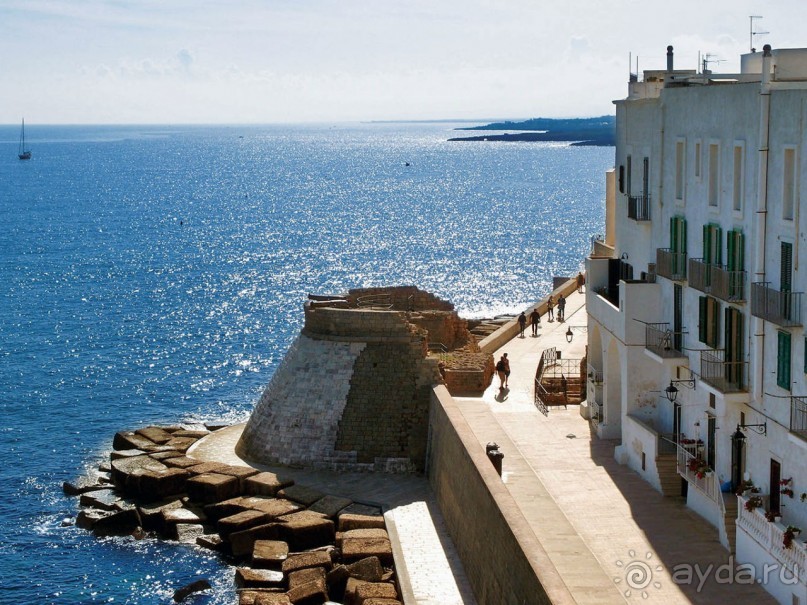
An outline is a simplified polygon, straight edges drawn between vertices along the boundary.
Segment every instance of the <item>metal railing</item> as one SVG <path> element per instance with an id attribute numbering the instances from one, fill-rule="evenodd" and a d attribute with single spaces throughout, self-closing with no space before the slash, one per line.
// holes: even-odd
<path id="1" fill-rule="evenodd" d="M 599 370 L 591 363 L 587 363 L 587 377 L 589 381 L 596 385 L 599 385 L 603 383 L 603 371 Z"/>
<path id="2" fill-rule="evenodd" d="M 751 285 L 751 312 L 753 316 L 758 317 L 784 327 L 802 326 L 801 311 L 802 293 L 776 290 L 770 287 L 770 282 L 758 282 Z"/>
<path id="3" fill-rule="evenodd" d="M 711 294 L 720 299 L 729 302 L 742 302 L 746 301 L 745 286 L 747 279 L 746 271 L 729 270 L 724 267 L 717 265 L 711 265 Z"/>
<path id="4" fill-rule="evenodd" d="M 613 247 L 605 243 L 604 237 L 599 234 L 591 237 L 591 248 L 590 255 L 593 257 L 599 257 L 612 258 L 616 255 Z"/>
<path id="5" fill-rule="evenodd" d="M 666 249 L 658 248 L 656 256 L 656 274 L 671 280 L 678 281 L 686 280 L 687 276 L 687 257 L 686 253 L 674 251 L 670 249 Z"/>
<path id="6" fill-rule="evenodd" d="M 649 323 L 645 325 L 645 348 L 651 351 L 662 358 L 669 358 L 686 357 L 683 352 L 684 346 L 684 338 L 685 332 L 673 332 L 669 327 L 670 323 Z"/>
<path id="7" fill-rule="evenodd" d="M 628 198 L 628 218 L 637 221 L 651 221 L 650 204 L 651 199 L 649 195 L 630 195 Z"/>
<path id="8" fill-rule="evenodd" d="M 605 424 L 604 414 L 604 408 L 603 403 L 593 400 L 589 401 L 590 414 L 589 419 L 592 424 Z"/>
<path id="9" fill-rule="evenodd" d="M 725 360 L 725 349 L 710 351 L 701 350 L 701 372 L 700 377 L 703 381 L 724 393 L 742 392 L 746 390 L 746 382 L 748 371 L 748 361 Z"/>
<path id="10" fill-rule="evenodd" d="M 387 310 L 393 308 L 393 302 L 390 294 L 376 294 L 372 295 L 366 295 L 357 298 L 357 306 L 364 308 L 374 308 Z"/>
<path id="11" fill-rule="evenodd" d="M 701 476 L 695 471 L 690 468 L 690 462 L 699 458 L 688 449 L 679 444 L 677 450 L 677 469 L 679 474 L 686 479 L 689 484 L 694 486 L 698 489 L 708 498 L 719 505 L 722 515 L 725 515 L 725 504 L 722 497 L 719 481 L 717 474 L 713 469 L 709 469 Z"/>
<path id="12" fill-rule="evenodd" d="M 802 397 L 791 397 L 790 431 L 803 439 L 807 439 L 807 399 Z"/>
<path id="13" fill-rule="evenodd" d="M 708 294 L 711 290 L 711 271 L 713 266 L 707 263 L 701 258 L 690 258 L 688 262 L 688 285 L 700 291 Z"/>

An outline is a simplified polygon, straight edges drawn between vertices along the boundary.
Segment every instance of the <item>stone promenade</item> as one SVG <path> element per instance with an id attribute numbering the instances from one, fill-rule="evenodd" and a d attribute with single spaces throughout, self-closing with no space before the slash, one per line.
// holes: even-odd
<path id="1" fill-rule="evenodd" d="M 456 399 L 482 450 L 487 442 L 496 441 L 504 454 L 503 481 L 577 603 L 604 604 L 615 603 L 748 605 L 775 603 L 761 587 L 721 581 L 714 570 L 728 561 L 728 554 L 718 541 L 717 530 L 678 501 L 663 497 L 628 468 L 617 464 L 613 457 L 614 442 L 604 441 L 591 434 L 588 422 L 579 415 L 578 407 L 552 408 L 545 417 L 533 405 L 533 378 L 542 350 L 556 346 L 565 358 L 583 358 L 586 342 L 584 297 L 576 293 L 569 296 L 565 323 L 543 321 L 537 337 L 513 338 L 495 356 L 508 351 L 512 372 L 509 391 L 499 391 L 497 378 L 482 397 Z M 266 468 L 330 493 L 384 505 L 393 540 L 396 533 L 400 549 L 396 554 L 406 603 L 423 605 L 476 603 L 425 478 Z M 188 454 L 200 459 L 244 464 L 233 453 L 243 425 L 218 431 L 201 442 Z M 691 571 L 691 582 L 673 582 L 672 569 L 684 565 Z M 572 325 L 573 342 L 567 343 L 564 333 Z"/>

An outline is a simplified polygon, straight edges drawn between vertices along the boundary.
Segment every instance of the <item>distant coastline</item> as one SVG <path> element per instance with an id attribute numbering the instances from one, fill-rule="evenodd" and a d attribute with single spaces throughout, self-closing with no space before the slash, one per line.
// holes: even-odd
<path id="1" fill-rule="evenodd" d="M 480 126 L 455 129 L 471 131 L 517 131 L 498 134 L 487 134 L 475 136 L 450 138 L 449 141 L 495 141 L 518 142 L 569 142 L 573 145 L 582 146 L 613 146 L 615 142 L 615 116 L 601 116 L 593 118 L 559 119 L 538 118 L 517 122 L 505 121 Z"/>

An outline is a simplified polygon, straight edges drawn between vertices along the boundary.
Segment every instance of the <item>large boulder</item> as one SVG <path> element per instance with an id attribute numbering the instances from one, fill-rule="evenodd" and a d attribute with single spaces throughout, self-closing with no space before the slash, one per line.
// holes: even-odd
<path id="1" fill-rule="evenodd" d="M 278 518 L 281 538 L 287 542 L 293 551 L 303 551 L 333 543 L 335 536 L 334 522 L 321 515 L 307 511 L 301 511 L 287 515 Z"/>
<path id="2" fill-rule="evenodd" d="M 244 484 L 244 493 L 248 495 L 254 495 L 275 496 L 280 490 L 293 485 L 294 481 L 290 479 L 280 477 L 274 473 L 268 472 L 261 472 L 245 479 Z"/>
<path id="3" fill-rule="evenodd" d="M 343 513 L 338 517 L 338 527 L 340 532 L 356 529 L 379 528 L 386 529 L 384 517 L 380 515 L 370 515 Z"/>
<path id="4" fill-rule="evenodd" d="M 196 502 L 205 503 L 217 502 L 229 499 L 238 496 L 240 491 L 238 479 L 234 477 L 212 473 L 198 475 L 189 479 L 186 481 L 186 490 L 190 498 Z"/>
<path id="5" fill-rule="evenodd" d="M 222 538 L 226 540 L 233 533 L 244 531 L 253 527 L 266 524 L 271 520 L 269 516 L 259 511 L 251 510 L 246 510 L 224 518 L 220 519 L 217 524 L 217 529 Z"/>
<path id="6" fill-rule="evenodd" d="M 321 513 L 332 519 L 337 517 L 340 511 L 341 511 L 352 504 L 352 500 L 345 498 L 330 495 L 326 495 L 309 506 L 308 510 L 315 512 Z"/>
<path id="7" fill-rule="evenodd" d="M 287 574 L 297 570 L 316 567 L 321 567 L 325 571 L 331 570 L 332 562 L 330 555 L 326 552 L 322 551 L 311 551 L 313 552 L 298 553 L 289 555 L 282 565 L 282 571 Z"/>
<path id="8" fill-rule="evenodd" d="M 277 540 L 256 540 L 253 545 L 252 558 L 252 566 L 256 568 L 278 569 L 282 569 L 283 562 L 288 558 L 289 552 L 288 543 Z"/>
<path id="9" fill-rule="evenodd" d="M 237 568 L 235 575 L 235 583 L 238 588 L 281 588 L 285 586 L 285 578 L 283 573 L 275 570 L 244 568 Z"/>

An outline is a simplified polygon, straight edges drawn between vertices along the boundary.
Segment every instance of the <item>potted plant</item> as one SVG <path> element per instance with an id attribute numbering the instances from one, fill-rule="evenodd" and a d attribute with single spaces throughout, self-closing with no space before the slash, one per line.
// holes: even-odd
<path id="1" fill-rule="evenodd" d="M 707 473 L 711 472 L 711 469 L 703 458 L 698 457 L 694 457 L 689 460 L 688 467 L 691 472 L 695 473 L 698 479 L 703 479 Z"/>
<path id="2" fill-rule="evenodd" d="M 795 536 L 800 534 L 801 530 L 800 528 L 795 526 L 789 525 L 785 530 L 783 534 L 783 546 L 786 550 L 792 548 L 792 544 Z"/>
<path id="3" fill-rule="evenodd" d="M 745 503 L 744 507 L 747 511 L 751 512 L 758 508 L 762 507 L 763 501 L 760 496 L 751 496 Z"/>
<path id="4" fill-rule="evenodd" d="M 785 495 L 793 499 L 794 493 L 792 487 L 792 478 L 789 478 L 780 480 L 780 493 Z"/>
<path id="5" fill-rule="evenodd" d="M 772 510 L 765 513 L 765 517 L 768 522 L 774 522 L 781 518 L 779 511 L 776 511 Z"/>

